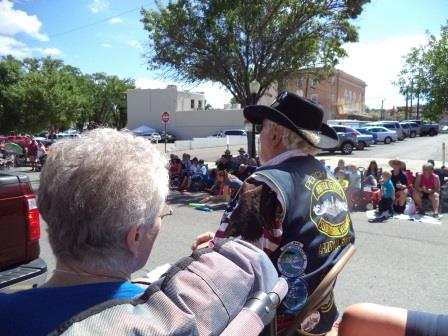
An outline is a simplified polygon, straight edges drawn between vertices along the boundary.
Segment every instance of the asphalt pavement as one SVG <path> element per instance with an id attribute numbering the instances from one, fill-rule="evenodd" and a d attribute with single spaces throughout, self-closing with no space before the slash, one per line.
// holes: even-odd
<path id="1" fill-rule="evenodd" d="M 352 214 L 356 235 L 357 252 L 339 277 L 336 287 L 336 299 L 342 309 L 353 303 L 360 302 L 372 302 L 431 312 L 448 314 L 448 305 L 445 300 L 448 296 L 448 213 L 442 220 L 442 224 L 438 225 L 396 220 L 391 220 L 381 223 L 368 223 L 365 213 L 357 212 Z M 172 192 L 168 200 L 174 211 L 173 215 L 164 220 L 162 229 L 149 260 L 145 267 L 134 275 L 140 276 L 159 265 L 172 262 L 190 253 L 190 246 L 196 235 L 206 231 L 215 231 L 223 211 L 215 211 L 211 213 L 199 211 L 188 207 L 188 203 L 199 200 L 201 195 L 196 194 Z M 448 142 L 448 135 L 441 135 L 434 137 L 426 137 L 406 140 L 389 145 L 378 145 L 362 151 L 356 151 L 351 155 L 326 154 L 319 156 L 334 167 L 338 159 L 342 158 L 349 162 L 364 166 L 374 158 L 386 169 L 388 160 L 398 157 L 404 160 L 414 169 L 419 169 L 422 163 L 428 159 L 434 159 L 438 167 L 442 160 L 442 142 Z M 54 257 L 49 246 L 46 231 L 46 223 L 42 222 L 41 257 L 48 262 L 50 273 L 55 265 Z M 224 147 L 191 151 L 191 154 L 212 162 L 226 149 Z M 39 173 L 29 173 L 34 188 L 38 187 Z M 231 149 L 235 153 L 239 146 Z M 17 169 L 28 173 L 28 169 Z"/>

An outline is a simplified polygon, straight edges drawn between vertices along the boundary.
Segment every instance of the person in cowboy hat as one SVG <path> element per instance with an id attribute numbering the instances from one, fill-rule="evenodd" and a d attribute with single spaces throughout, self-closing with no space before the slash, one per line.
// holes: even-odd
<path id="1" fill-rule="evenodd" d="M 288 327 L 328 270 L 338 259 L 347 244 L 354 242 L 354 233 L 344 191 L 336 180 L 314 156 L 321 149 L 330 149 L 338 146 L 338 137 L 334 130 L 322 122 L 324 111 L 311 101 L 288 92 L 283 92 L 271 106 L 255 105 L 244 108 L 244 115 L 247 120 L 255 125 L 255 129 L 260 133 L 260 157 L 262 164 L 244 183 L 239 193 L 230 203 L 224 214 L 218 230 L 209 244 L 213 244 L 226 237 L 233 236 L 240 236 L 263 249 L 271 258 L 279 273 L 288 279 L 289 291 L 278 310 L 278 328 Z M 330 330 L 337 316 L 337 310 L 331 293 L 315 313 L 321 317 L 317 319 L 311 316 L 303 326 L 304 331 L 313 334 L 323 334 Z M 206 233 L 197 237 L 191 248 L 195 249 L 208 240 L 210 233 Z"/>
<path id="2" fill-rule="evenodd" d="M 239 155 L 235 157 L 234 158 L 235 165 L 239 168 L 242 164 L 243 165 L 247 164 L 249 158 L 244 149 L 245 148 L 240 148 L 238 151 Z"/>
<path id="3" fill-rule="evenodd" d="M 408 180 L 405 173 L 404 174 L 405 168 L 405 163 L 397 158 L 389 161 L 389 165 L 393 168 L 392 172 L 391 180 L 395 188 L 397 197 L 395 199 L 394 210 L 398 213 L 403 213 L 405 209 L 406 200 L 408 193 Z"/>

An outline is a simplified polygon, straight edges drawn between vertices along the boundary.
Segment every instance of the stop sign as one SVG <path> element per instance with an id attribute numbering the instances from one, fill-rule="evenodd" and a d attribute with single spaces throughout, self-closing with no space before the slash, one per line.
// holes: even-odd
<path id="1" fill-rule="evenodd" d="M 165 124 L 166 123 L 168 122 L 170 118 L 170 114 L 167 112 L 163 112 L 162 116 L 162 120 Z"/>

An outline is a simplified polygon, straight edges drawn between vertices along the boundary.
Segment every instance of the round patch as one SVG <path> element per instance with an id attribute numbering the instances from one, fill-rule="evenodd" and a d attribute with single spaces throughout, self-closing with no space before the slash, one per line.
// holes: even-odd
<path id="1" fill-rule="evenodd" d="M 305 331 L 306 332 L 310 332 L 319 324 L 320 320 L 320 313 L 317 311 L 313 311 L 301 324 L 301 330 Z"/>
<path id="2" fill-rule="evenodd" d="M 303 244 L 296 241 L 294 241 L 287 244 L 281 248 L 281 253 L 277 261 L 277 265 L 279 270 L 281 274 L 287 277 L 298 277 L 304 273 L 308 263 L 307 257 L 303 249 Z"/>
<path id="3" fill-rule="evenodd" d="M 289 289 L 286 297 L 283 302 L 284 307 L 286 307 L 288 313 L 296 314 L 305 304 L 307 300 L 308 296 L 308 292 L 306 282 L 300 278 L 297 278 L 287 282 L 289 283 Z"/>
<path id="4" fill-rule="evenodd" d="M 350 228 L 350 217 L 345 192 L 337 181 L 333 179 L 326 179 L 324 180 L 318 180 L 312 184 L 310 182 L 311 195 L 310 218 L 315 225 L 318 231 L 328 237 L 337 238 L 345 236 L 348 232 Z"/>

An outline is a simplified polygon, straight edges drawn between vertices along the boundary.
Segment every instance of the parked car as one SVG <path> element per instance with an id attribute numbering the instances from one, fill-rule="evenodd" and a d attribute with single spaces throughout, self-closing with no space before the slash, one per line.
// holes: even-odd
<path id="1" fill-rule="evenodd" d="M 379 122 L 371 123 L 370 123 L 366 125 L 367 127 L 376 126 L 380 126 L 385 127 L 390 130 L 395 131 L 398 137 L 398 140 L 404 140 L 406 136 L 404 131 L 399 122 L 395 121 L 377 121 Z"/>
<path id="2" fill-rule="evenodd" d="M 409 133 L 409 137 L 411 138 L 415 138 L 419 133 L 420 135 L 420 127 L 417 123 L 408 121 L 402 121 L 404 122 L 400 122 L 400 123 L 405 130 L 407 129 Z"/>
<path id="3" fill-rule="evenodd" d="M 335 148 L 328 150 L 332 153 L 338 150 L 342 152 L 342 154 L 347 155 L 351 154 L 354 148 L 357 148 L 358 144 L 357 143 L 357 134 L 352 128 L 344 126 L 336 125 L 330 125 L 336 132 L 338 136 L 339 141 L 339 145 Z"/>
<path id="4" fill-rule="evenodd" d="M 403 130 L 403 132 L 405 136 L 406 137 L 410 137 L 410 125 L 406 123 L 402 123 L 402 121 L 400 124 Z"/>
<path id="5" fill-rule="evenodd" d="M 220 138 L 228 136 L 247 136 L 247 134 L 246 130 L 242 129 L 233 129 L 229 130 L 224 130 L 214 134 L 209 137 L 216 137 Z"/>
<path id="6" fill-rule="evenodd" d="M 355 131 L 357 134 L 356 138 L 357 140 L 357 148 L 358 150 L 362 150 L 366 147 L 369 147 L 375 143 L 375 142 L 372 135 L 368 134 L 364 134 L 356 130 Z"/>
<path id="7" fill-rule="evenodd" d="M 12 174 L 0 173 L 0 285 L 0 291 L 5 292 L 11 292 L 40 285 L 45 281 L 47 269 L 47 265 L 43 260 L 39 258 L 40 249 L 39 245 L 40 233 L 40 228 L 39 213 L 36 204 L 36 198 L 33 193 L 31 185 L 27 175 L 21 174 Z"/>
<path id="8" fill-rule="evenodd" d="M 28 136 L 14 135 L 10 135 L 12 136 L 7 136 L 6 141 L 7 142 L 12 142 L 20 145 L 23 147 L 27 147 L 30 143 L 31 142 L 31 138 Z"/>
<path id="9" fill-rule="evenodd" d="M 438 134 L 439 132 L 439 124 L 431 122 L 420 120 L 405 120 L 407 121 L 417 123 L 420 127 L 420 131 L 419 135 L 422 136 L 428 135 L 430 136 L 434 136 Z"/>
<path id="10" fill-rule="evenodd" d="M 371 135 L 373 138 L 374 144 L 379 140 L 377 140 L 378 138 L 378 134 L 374 132 L 369 131 L 368 129 L 362 128 L 355 128 L 355 130 L 362 134 Z"/>
<path id="11" fill-rule="evenodd" d="M 166 137 L 166 141 L 169 143 L 174 143 L 176 139 L 177 138 L 173 135 L 168 133 L 164 134 L 166 133 L 163 131 L 160 132 L 161 140 L 163 142 L 164 142 Z"/>
<path id="12" fill-rule="evenodd" d="M 439 132 L 442 133 L 448 133 L 448 123 L 442 123 L 444 124 L 440 124 L 439 128 Z"/>
<path id="13" fill-rule="evenodd" d="M 394 131 L 382 126 L 372 126 L 368 127 L 363 127 L 363 129 L 365 129 L 370 132 L 376 133 L 377 135 L 377 140 L 378 142 L 382 142 L 385 144 L 389 144 L 394 141 L 398 141 L 398 136 L 396 131 Z"/>
<path id="14" fill-rule="evenodd" d="M 137 136 L 141 136 L 148 140 L 149 140 L 153 143 L 156 143 L 161 141 L 161 135 L 157 132 L 153 132 L 149 133 L 136 134 Z"/>

